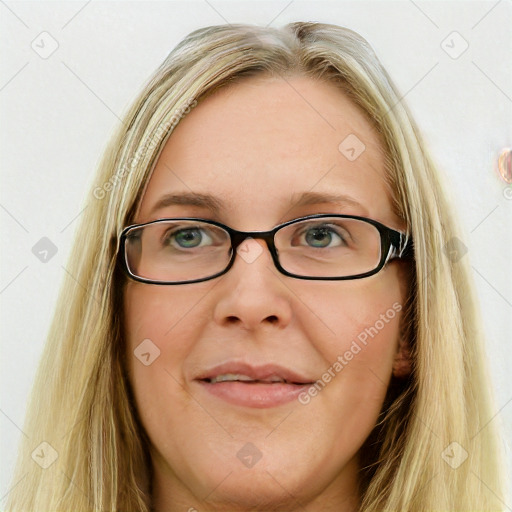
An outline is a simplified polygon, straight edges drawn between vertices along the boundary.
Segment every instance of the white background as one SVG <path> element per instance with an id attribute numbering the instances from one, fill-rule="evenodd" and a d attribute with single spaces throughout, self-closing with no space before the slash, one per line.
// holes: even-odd
<path id="1" fill-rule="evenodd" d="M 0 507 L 5 505 L 17 444 L 22 434 L 25 405 L 52 315 L 78 218 L 87 204 L 86 194 L 105 144 L 134 95 L 175 45 L 191 31 L 202 26 L 240 22 L 279 26 L 291 21 L 323 21 L 352 28 L 368 40 L 404 96 L 449 184 L 448 193 L 457 206 L 470 259 L 488 333 L 487 347 L 496 393 L 496 421 L 501 422 L 507 435 L 501 446 L 511 462 L 512 426 L 512 257 L 512 195 L 497 171 L 497 158 L 502 148 L 512 145 L 512 3 L 508 1 L 343 1 L 329 2 L 275 1 L 271 2 L 173 1 L 93 2 L 0 2 L 0 36 L 2 52 L 0 80 L 1 164 L 0 221 L 2 225 L 0 291 L 1 312 L 0 423 L 1 439 Z M 450 57 L 440 45 L 455 30 L 470 46 L 457 59 Z M 30 46 L 46 30 L 60 45 L 50 57 L 43 59 Z M 43 237 L 48 237 L 58 248 L 57 254 L 44 264 L 32 254 L 32 248 Z M 451 38 L 447 42 L 459 50 L 462 40 Z M 505 506 L 512 511 L 510 498 Z"/>

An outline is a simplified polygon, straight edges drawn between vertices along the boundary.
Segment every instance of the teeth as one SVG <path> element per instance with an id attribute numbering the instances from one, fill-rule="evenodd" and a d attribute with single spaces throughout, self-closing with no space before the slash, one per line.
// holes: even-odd
<path id="1" fill-rule="evenodd" d="M 252 381 L 253 379 L 245 375 L 239 374 L 223 374 L 210 379 L 210 382 L 215 383 L 215 382 L 234 381 Z"/>
<path id="2" fill-rule="evenodd" d="M 273 376 L 268 379 L 262 380 L 256 380 L 252 378 L 242 374 L 223 374 L 216 377 L 208 379 L 210 383 L 224 382 L 229 381 L 241 381 L 254 382 L 258 381 L 263 382 L 285 382 L 283 379 L 277 376 Z"/>

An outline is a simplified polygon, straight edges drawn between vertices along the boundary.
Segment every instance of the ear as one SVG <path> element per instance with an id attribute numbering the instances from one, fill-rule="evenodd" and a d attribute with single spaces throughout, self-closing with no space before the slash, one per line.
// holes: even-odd
<path id="1" fill-rule="evenodd" d="M 411 374 L 412 370 L 412 360 L 411 351 L 408 342 L 402 337 L 400 337 L 398 349 L 394 360 L 392 370 L 393 376 L 399 378 L 403 378 L 407 377 Z"/>

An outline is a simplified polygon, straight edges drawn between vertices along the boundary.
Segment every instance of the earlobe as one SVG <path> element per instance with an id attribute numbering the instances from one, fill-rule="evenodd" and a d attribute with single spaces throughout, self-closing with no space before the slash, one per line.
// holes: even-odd
<path id="1" fill-rule="evenodd" d="M 399 378 L 404 378 L 408 377 L 411 373 L 412 369 L 412 360 L 410 348 L 408 342 L 403 340 L 402 337 L 399 342 L 399 348 L 394 360 L 392 370 L 393 376 Z"/>

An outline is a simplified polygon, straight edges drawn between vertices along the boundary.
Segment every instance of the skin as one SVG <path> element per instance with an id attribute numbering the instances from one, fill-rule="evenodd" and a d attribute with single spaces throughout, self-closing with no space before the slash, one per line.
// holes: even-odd
<path id="1" fill-rule="evenodd" d="M 128 371 L 141 421 L 150 439 L 153 466 L 154 506 L 156 511 L 205 510 L 356 511 L 360 498 L 358 490 L 359 449 L 374 427 L 393 371 L 404 373 L 404 353 L 399 338 L 401 312 L 392 318 L 307 406 L 295 401 L 272 408 L 258 409 L 232 405 L 205 392 L 193 378 L 197 371 L 236 357 L 284 365 L 318 379 L 368 326 L 372 326 L 395 302 L 403 305 L 407 294 L 402 262 L 394 259 L 380 273 L 365 279 L 342 281 L 306 281 L 284 276 L 277 271 L 262 240 L 249 240 L 248 250 L 264 249 L 252 264 L 238 257 L 228 274 L 209 281 L 177 286 L 150 285 L 128 280 L 124 292 L 124 316 L 129 365 Z M 282 222 L 313 213 L 361 214 L 403 231 L 405 227 L 392 210 L 391 193 L 384 180 L 384 157 L 377 135 L 360 111 L 333 85 L 297 76 L 286 79 L 251 78 L 219 90 L 198 105 L 181 121 L 166 144 L 148 184 L 134 222 L 140 223 L 164 217 L 193 216 L 214 219 L 240 230 L 267 230 Z M 215 214 L 204 207 L 173 205 L 151 214 L 152 207 L 163 194 L 177 191 L 210 193 L 226 202 L 226 208 Z M 362 207 L 322 203 L 297 208 L 292 197 L 308 191 L 348 194 L 358 201 Z M 355 134 L 367 148 L 355 161 L 349 161 L 337 148 L 348 134 Z M 160 349 L 160 356 L 146 367 L 134 355 L 134 350 L 147 337 Z M 236 453 L 249 441 L 263 454 L 251 469 L 242 464 Z"/>

